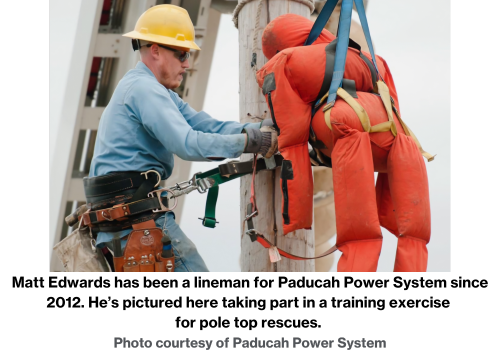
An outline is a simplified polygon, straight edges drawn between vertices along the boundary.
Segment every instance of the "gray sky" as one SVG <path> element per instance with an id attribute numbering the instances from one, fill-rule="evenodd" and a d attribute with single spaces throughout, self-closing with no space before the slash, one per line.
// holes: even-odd
<path id="1" fill-rule="evenodd" d="M 418 137 L 424 149 L 432 154 L 437 154 L 436 160 L 427 164 L 430 189 L 432 224 L 431 241 L 428 246 L 429 254 L 428 271 L 450 271 L 450 265 L 450 6 L 447 0 L 412 2 L 392 0 L 370 0 L 367 14 L 376 53 L 384 58 L 389 65 L 397 87 L 402 117 Z M 203 216 L 206 196 L 194 193 L 187 196 L 180 225 L 189 237 L 193 240 L 211 271 L 240 271 L 238 262 L 240 251 L 239 180 L 224 184 L 220 189 L 217 211 L 218 224 L 216 229 L 209 229 L 202 226 L 198 217 Z M 222 15 L 204 107 L 207 113 L 220 120 L 238 120 L 239 113 L 238 74 L 239 69 L 238 52 L 238 32 L 232 23 L 230 15 Z M 392 271 L 393 267 L 397 241 L 393 235 L 385 231 L 382 252 L 379 262 L 379 271 Z M 214 168 L 217 163 L 193 163 L 191 170 L 192 174 Z"/>

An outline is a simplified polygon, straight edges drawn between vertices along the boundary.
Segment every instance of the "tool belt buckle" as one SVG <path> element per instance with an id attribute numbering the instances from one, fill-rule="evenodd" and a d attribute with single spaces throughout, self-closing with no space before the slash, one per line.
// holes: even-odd
<path id="1" fill-rule="evenodd" d="M 172 207 L 168 208 L 163 204 L 161 194 L 164 192 L 168 192 L 173 195 L 174 193 L 172 190 L 163 188 L 165 189 L 161 189 L 153 191 L 149 193 L 148 192 L 148 197 L 153 198 L 156 196 L 158 200 L 160 207 L 160 209 L 153 209 L 154 214 L 155 213 L 160 212 L 165 212 L 174 210 L 176 207 L 178 202 L 178 198 L 176 197 L 171 197 L 170 199 L 174 198 L 174 203 Z"/>

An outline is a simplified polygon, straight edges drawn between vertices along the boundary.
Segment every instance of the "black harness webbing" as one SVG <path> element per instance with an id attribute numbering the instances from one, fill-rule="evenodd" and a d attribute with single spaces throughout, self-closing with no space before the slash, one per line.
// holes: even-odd
<path id="1" fill-rule="evenodd" d="M 336 49 L 337 43 L 337 38 L 325 47 L 326 60 L 324 77 L 320 91 L 315 101 L 317 101 L 311 110 L 311 120 L 309 142 L 313 148 L 313 152 L 310 152 L 310 157 L 316 162 L 327 167 L 331 167 L 331 159 L 319 151 L 326 148 L 323 142 L 317 138 L 312 127 L 312 120 L 315 114 L 319 109 L 320 105 L 319 102 L 324 95 L 329 91 L 333 75 Z M 349 38 L 349 47 L 359 51 L 360 58 L 366 63 L 370 71 L 373 88 L 376 89 L 377 74 L 372 62 L 365 56 L 361 50 L 361 46 L 353 40 Z M 342 86 L 353 98 L 357 98 L 355 81 L 347 79 L 343 79 Z"/>
<path id="2" fill-rule="evenodd" d="M 138 201 L 142 199 L 147 198 L 148 194 L 149 193 L 155 188 L 158 181 L 155 178 L 155 176 L 149 176 L 148 178 L 144 180 L 135 193 L 130 201 L 133 202 Z M 159 205 L 158 201 L 157 201 L 156 205 Z"/>
<path id="3" fill-rule="evenodd" d="M 135 188 L 139 188 L 143 185 L 145 181 L 153 183 L 153 187 L 159 180 L 155 174 L 150 173 L 146 180 L 144 173 L 136 172 L 122 172 L 120 173 L 113 173 L 106 175 L 97 177 L 85 178 L 83 179 L 86 198 L 90 201 L 94 197 L 109 195 L 131 189 Z M 144 199 L 149 191 L 144 194 Z M 144 191 L 140 191 L 142 196 Z M 136 200 L 140 199 L 138 196 Z M 145 185 L 146 188 L 149 185 Z"/>
<path id="4" fill-rule="evenodd" d="M 335 55 L 337 43 L 337 38 L 325 47 L 326 60 L 324 77 L 321 88 L 316 99 L 318 101 L 328 92 L 330 87 L 334 69 Z M 349 39 L 349 47 L 359 51 L 360 58 L 366 63 L 370 71 L 372 80 L 372 84 L 375 89 L 376 86 L 377 76 L 376 71 L 374 67 L 372 62 L 362 53 L 360 45 L 351 39 Z M 356 89 L 352 89 L 352 81 L 347 80 L 348 79 L 343 79 L 343 87 L 348 83 L 347 89 L 344 87 L 344 89 L 350 93 L 354 98 L 358 98 L 355 93 Z"/>
<path id="5" fill-rule="evenodd" d="M 229 176 L 239 174 L 249 174 L 253 172 L 253 160 L 242 162 L 231 162 L 219 165 L 218 168 L 221 176 Z M 261 158 L 257 160 L 257 171 L 263 170 L 267 168 L 265 158 Z M 276 165 L 274 166 L 278 167 L 282 165 L 283 157 L 280 155 L 275 155 L 274 158 Z"/>

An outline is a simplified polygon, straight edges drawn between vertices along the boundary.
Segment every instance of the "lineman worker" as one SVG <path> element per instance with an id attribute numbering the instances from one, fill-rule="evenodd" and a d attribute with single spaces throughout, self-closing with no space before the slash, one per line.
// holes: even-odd
<path id="1" fill-rule="evenodd" d="M 139 50 L 141 61 L 123 77 L 117 86 L 109 103 L 101 117 L 89 177 L 86 181 L 100 189 L 99 196 L 90 198 L 86 191 L 88 203 L 95 207 L 108 207 L 116 202 L 116 198 L 131 198 L 137 188 L 115 192 L 111 184 L 119 183 L 124 177 L 149 171 L 149 177 L 155 177 L 156 171 L 163 180 L 171 175 L 174 164 L 173 154 L 190 161 L 207 161 L 238 157 L 243 153 L 255 153 L 266 154 L 271 148 L 271 132 L 263 132 L 259 130 L 261 123 L 220 122 L 202 111 L 198 113 L 171 90 L 180 86 L 184 73 L 189 66 L 188 59 L 190 50 L 201 50 L 194 41 L 194 28 L 186 9 L 171 5 L 159 5 L 149 9 L 139 18 L 133 31 L 123 36 L 131 38 L 134 50 Z M 174 212 L 155 214 L 149 211 L 149 218 L 154 215 L 155 222 L 171 240 L 175 256 L 175 271 L 209 271 L 195 246 L 177 225 Z M 124 225 L 122 221 L 114 223 L 110 222 L 107 229 L 104 225 L 100 225 L 96 243 L 98 247 L 106 246 L 112 249 L 111 240 L 116 237 L 124 238 L 131 232 L 132 228 L 122 229 Z M 127 241 L 122 239 L 122 249 Z"/>

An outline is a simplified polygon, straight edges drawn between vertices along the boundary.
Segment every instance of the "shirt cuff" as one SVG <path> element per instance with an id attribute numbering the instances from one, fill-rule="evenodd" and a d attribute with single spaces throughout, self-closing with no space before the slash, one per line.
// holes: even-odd
<path id="1" fill-rule="evenodd" d="M 241 132 L 243 132 L 243 129 L 247 128 L 248 129 L 260 129 L 260 126 L 261 122 L 256 122 L 258 123 L 248 123 L 242 124 L 242 128 Z"/>

